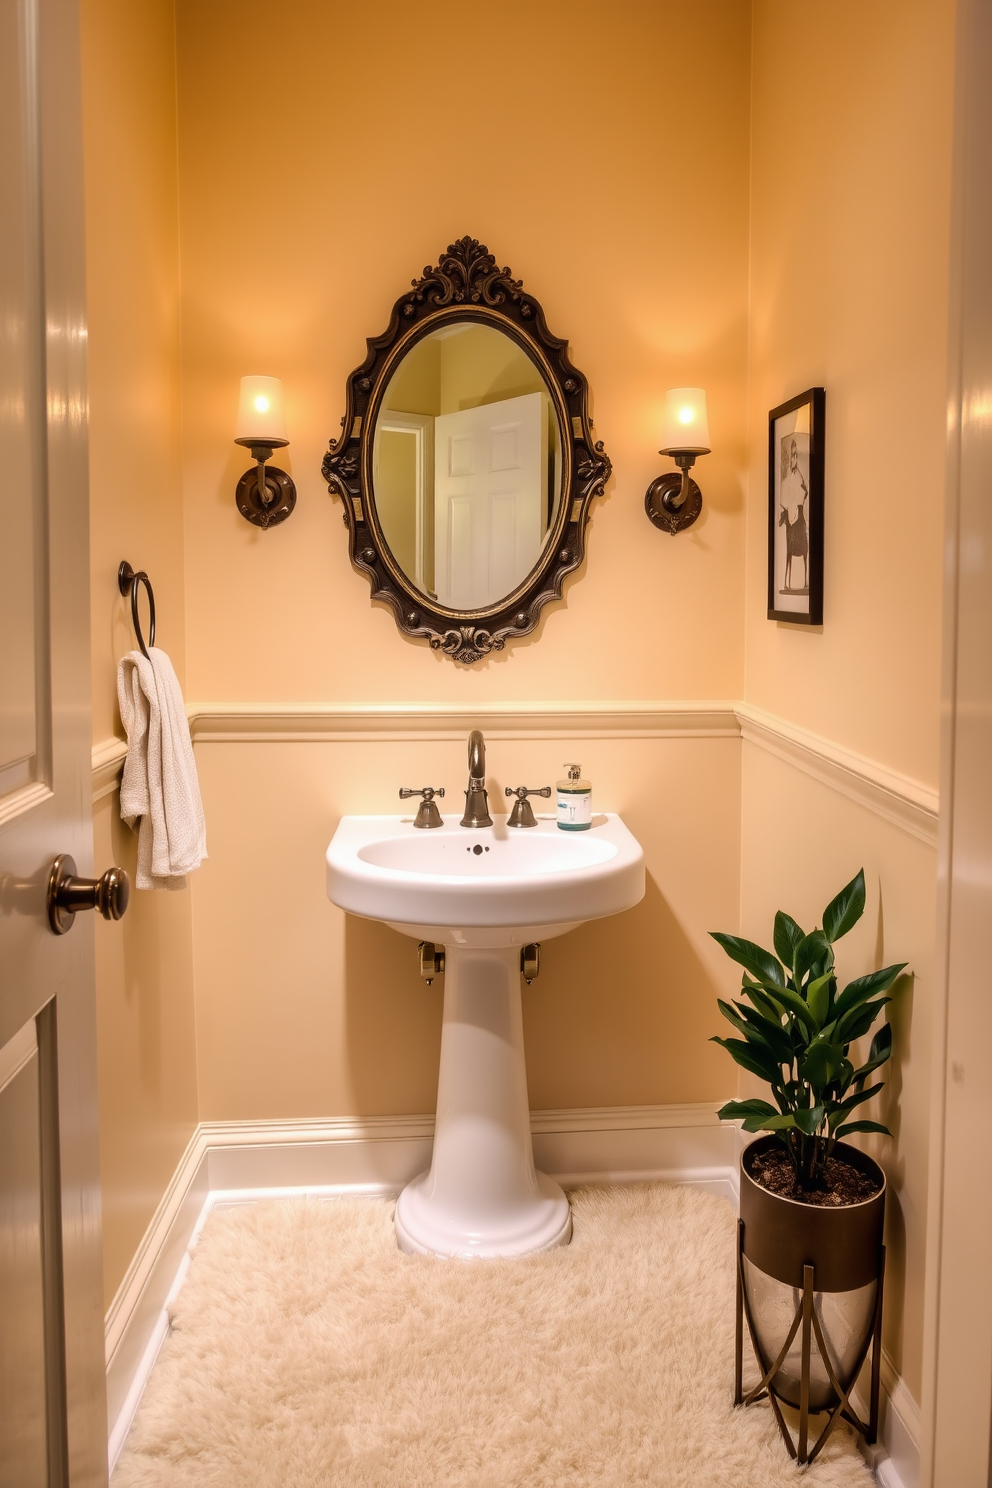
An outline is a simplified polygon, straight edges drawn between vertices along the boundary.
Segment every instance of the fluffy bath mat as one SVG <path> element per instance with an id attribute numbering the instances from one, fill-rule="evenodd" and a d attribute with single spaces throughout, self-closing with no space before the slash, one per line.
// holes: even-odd
<path id="1" fill-rule="evenodd" d="M 649 1184 L 577 1190 L 573 1195 L 574 1237 L 571 1246 L 525 1260 L 447 1261 L 403 1255 L 396 1249 L 389 1202 L 368 1198 L 283 1200 L 216 1209 L 204 1228 L 165 1343 L 114 1475 L 113 1488 L 641 1488 L 795 1488 L 799 1474 L 787 1456 L 767 1404 L 732 1410 L 735 1232 L 731 1208 L 724 1200 L 684 1187 Z M 868 1488 L 872 1480 L 850 1435 L 838 1433 L 803 1479 L 812 1488 Z"/>

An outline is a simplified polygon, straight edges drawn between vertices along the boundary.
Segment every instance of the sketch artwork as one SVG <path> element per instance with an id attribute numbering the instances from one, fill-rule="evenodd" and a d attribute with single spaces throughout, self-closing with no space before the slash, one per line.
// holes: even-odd
<path id="1" fill-rule="evenodd" d="M 823 536 L 823 435 L 825 394 L 822 388 L 812 388 L 769 413 L 768 619 L 811 625 L 822 624 Z"/>
<path id="2" fill-rule="evenodd" d="M 809 480 L 809 433 L 794 432 L 780 438 L 779 526 L 785 529 L 785 561 L 780 595 L 809 595 L 809 539 L 808 522 Z"/>

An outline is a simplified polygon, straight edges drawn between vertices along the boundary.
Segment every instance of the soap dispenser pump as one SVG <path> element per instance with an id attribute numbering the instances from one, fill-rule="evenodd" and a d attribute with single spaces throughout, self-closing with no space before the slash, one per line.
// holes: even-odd
<path id="1" fill-rule="evenodd" d="M 565 763 L 566 777 L 557 781 L 557 824 L 560 829 L 568 831 L 588 830 L 591 826 L 591 783 L 581 777 L 581 765 Z"/>

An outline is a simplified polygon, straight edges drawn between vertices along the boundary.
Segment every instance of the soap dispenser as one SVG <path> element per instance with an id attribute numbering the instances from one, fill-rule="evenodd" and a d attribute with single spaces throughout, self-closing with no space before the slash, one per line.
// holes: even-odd
<path id="1" fill-rule="evenodd" d="M 581 765 L 566 763 L 567 776 L 557 782 L 557 824 L 560 829 L 568 831 L 588 830 L 591 826 L 591 783 L 581 777 Z"/>

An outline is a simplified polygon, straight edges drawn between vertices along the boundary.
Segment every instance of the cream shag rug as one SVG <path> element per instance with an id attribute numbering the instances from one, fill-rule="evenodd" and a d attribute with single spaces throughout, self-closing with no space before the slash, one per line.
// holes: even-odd
<path id="1" fill-rule="evenodd" d="M 650 1184 L 574 1191 L 572 1245 L 523 1260 L 448 1261 L 402 1255 L 395 1246 L 391 1202 L 368 1198 L 279 1200 L 215 1210 L 205 1226 L 163 1348 L 114 1476 L 114 1488 L 515 1488 L 787 1488 L 798 1482 L 766 1402 L 736 1413 L 732 1408 L 735 1231 L 729 1203 L 687 1187 Z M 868 1488 L 872 1480 L 849 1433 L 838 1433 L 805 1477 L 810 1488 Z"/>

